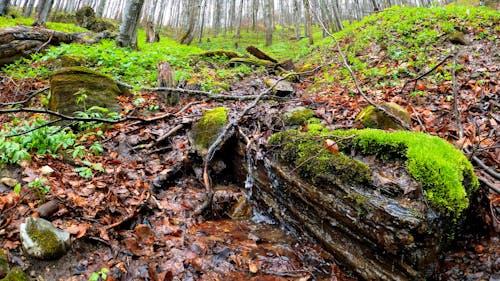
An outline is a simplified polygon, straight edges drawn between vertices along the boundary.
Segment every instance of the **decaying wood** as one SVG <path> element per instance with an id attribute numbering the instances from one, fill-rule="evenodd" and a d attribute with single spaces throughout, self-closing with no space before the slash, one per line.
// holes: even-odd
<path id="1" fill-rule="evenodd" d="M 269 61 L 274 63 L 277 64 L 278 62 L 277 60 L 271 57 L 254 46 L 248 46 L 246 49 L 247 51 L 255 57 L 259 59 Z"/>
<path id="2" fill-rule="evenodd" d="M 240 57 L 236 52 L 221 50 L 215 50 L 213 51 L 208 51 L 198 55 L 198 56 L 203 57 L 224 57 L 224 56 L 230 59 Z"/>
<path id="3" fill-rule="evenodd" d="M 27 57 L 32 54 L 40 51 L 46 47 L 52 45 L 58 45 L 62 43 L 71 43 L 92 44 L 96 43 L 105 38 L 112 38 L 115 36 L 107 32 L 97 33 L 84 32 L 82 33 L 66 33 L 38 27 L 18 26 L 13 26 L 0 29 L 0 65 L 11 63 L 22 57 Z"/>
<path id="4" fill-rule="evenodd" d="M 173 88 L 175 87 L 174 73 L 168 62 L 160 62 L 157 64 L 158 74 L 158 87 Z M 171 106 L 177 104 L 180 98 L 179 93 L 174 91 L 167 90 L 158 91 L 162 98 L 163 102 Z"/>

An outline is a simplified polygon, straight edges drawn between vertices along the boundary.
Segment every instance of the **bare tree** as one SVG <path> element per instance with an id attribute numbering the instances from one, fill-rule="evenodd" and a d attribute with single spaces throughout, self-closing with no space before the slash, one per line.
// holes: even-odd
<path id="1" fill-rule="evenodd" d="M 265 34 L 266 40 L 265 46 L 270 46 L 272 43 L 273 30 L 272 17 L 272 9 L 273 1 L 271 0 L 264 0 L 264 16 L 265 30 L 266 36 Z"/>
<path id="2" fill-rule="evenodd" d="M 222 6 L 221 1 L 223 0 L 215 0 L 215 10 L 214 15 L 213 32 L 213 36 L 216 37 L 217 37 L 220 31 L 221 24 Z"/>
<path id="3" fill-rule="evenodd" d="M 125 7 L 125 11 L 123 15 L 122 20 L 119 31 L 119 37 L 118 35 L 117 45 L 121 47 L 129 47 L 137 49 L 137 28 L 139 23 L 142 7 L 144 3 L 144 0 L 128 0 Z"/>
<path id="4" fill-rule="evenodd" d="M 199 16 L 200 8 L 200 0 L 188 0 L 187 13 L 188 19 L 187 24 L 180 40 L 181 45 L 182 44 L 190 44 L 194 38 L 194 37 L 196 22 Z"/>
<path id="5" fill-rule="evenodd" d="M 306 35 L 309 39 L 309 44 L 312 45 L 314 44 L 312 28 L 312 24 L 311 9 L 309 0 L 303 0 L 305 10 L 306 24 Z"/>
<path id="6" fill-rule="evenodd" d="M 7 14 L 9 6 L 9 0 L 0 0 L 0 16 L 3 16 Z"/>
<path id="7" fill-rule="evenodd" d="M 104 9 L 106 4 L 106 0 L 100 0 L 99 3 L 98 8 L 97 6 L 96 16 L 99 17 L 103 17 Z"/>
<path id="8" fill-rule="evenodd" d="M 45 24 L 49 16 L 51 8 L 53 4 L 54 0 L 40 0 L 37 7 L 36 12 L 34 26 L 45 26 Z"/>

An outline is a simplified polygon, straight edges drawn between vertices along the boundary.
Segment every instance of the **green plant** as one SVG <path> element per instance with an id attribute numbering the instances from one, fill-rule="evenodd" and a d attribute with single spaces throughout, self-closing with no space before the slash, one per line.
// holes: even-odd
<path id="1" fill-rule="evenodd" d="M 105 171 L 101 164 L 93 163 L 89 161 L 85 160 L 81 162 L 86 166 L 84 166 L 78 167 L 73 170 L 78 173 L 81 177 L 86 178 L 91 178 L 93 175 L 93 171 L 103 172 Z"/>
<path id="2" fill-rule="evenodd" d="M 29 183 L 28 182 L 28 187 L 33 190 L 38 197 L 43 201 L 45 199 L 45 195 L 50 191 L 51 186 L 44 183 L 48 180 L 44 178 L 38 178 L 33 181 Z"/>
<path id="3" fill-rule="evenodd" d="M 109 271 L 109 269 L 105 268 L 101 268 L 99 271 L 95 272 L 92 273 L 88 280 L 89 281 L 95 281 L 106 280 L 107 278 L 107 274 Z"/>

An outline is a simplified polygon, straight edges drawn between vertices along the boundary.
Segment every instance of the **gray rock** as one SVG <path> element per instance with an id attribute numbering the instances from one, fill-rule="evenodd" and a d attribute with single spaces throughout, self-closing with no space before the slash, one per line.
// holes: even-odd
<path id="1" fill-rule="evenodd" d="M 20 234 L 23 251 L 27 255 L 34 258 L 45 260 L 53 260 L 62 257 L 70 249 L 70 234 L 53 226 L 49 221 L 40 218 L 28 217 L 25 223 L 20 224 Z"/>

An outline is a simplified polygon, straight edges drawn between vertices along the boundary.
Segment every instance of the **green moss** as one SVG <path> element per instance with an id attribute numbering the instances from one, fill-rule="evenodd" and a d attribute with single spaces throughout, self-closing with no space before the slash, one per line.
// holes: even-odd
<path id="1" fill-rule="evenodd" d="M 227 120 L 227 109 L 224 107 L 218 107 L 207 111 L 204 115 L 198 122 L 194 124 L 190 133 L 190 139 L 193 146 L 197 151 L 203 155 L 205 155 L 208 149 L 217 138 L 219 133 L 226 124 Z"/>
<path id="2" fill-rule="evenodd" d="M 474 168 L 463 154 L 443 139 L 418 132 L 398 131 L 392 133 L 380 130 L 370 129 L 342 131 L 344 130 L 330 131 L 322 129 L 316 124 L 308 125 L 309 132 L 301 132 L 297 130 L 290 130 L 274 134 L 269 140 L 269 144 L 281 148 L 277 151 L 282 160 L 294 167 L 301 176 L 311 179 L 314 184 L 326 179 L 334 178 L 358 182 L 367 182 L 370 178 L 370 168 L 364 164 L 351 158 L 340 152 L 336 154 L 324 149 L 323 140 L 330 138 L 336 141 L 341 151 L 349 151 L 354 150 L 365 155 L 374 155 L 382 160 L 399 159 L 405 161 L 406 168 L 413 178 L 422 183 L 428 201 L 437 209 L 447 216 L 457 218 L 469 205 L 469 196 L 480 187 L 478 180 L 474 173 Z"/>
<path id="3" fill-rule="evenodd" d="M 356 117 L 356 121 L 360 120 L 365 128 L 386 129 L 404 130 L 406 129 L 396 122 L 382 111 L 376 109 L 374 106 L 371 105 L 364 108 Z M 397 104 L 392 102 L 380 104 L 380 106 L 387 110 L 405 122 L 409 124 L 411 123 L 411 118 L 408 112 L 403 108 Z"/>
<path id="4" fill-rule="evenodd" d="M 3 276 L 9 269 L 8 259 L 6 255 L 2 249 L 0 249 L 0 276 Z"/>
<path id="5" fill-rule="evenodd" d="M 279 152 L 281 159 L 292 166 L 302 177 L 310 179 L 315 184 L 328 182 L 335 183 L 338 181 L 346 181 L 362 183 L 367 182 L 370 178 L 370 171 L 368 166 L 358 161 L 347 156 L 343 152 L 333 153 L 325 149 L 320 139 L 325 139 L 323 131 L 313 130 L 306 132 L 300 132 L 296 130 L 289 130 L 281 133 L 274 134 L 269 140 L 269 145 L 277 145 L 281 148 Z M 327 189 L 330 185 L 322 185 Z"/>
<path id="6" fill-rule="evenodd" d="M 28 281 L 30 280 L 28 276 L 23 272 L 21 268 L 17 267 L 15 267 L 2 279 L 0 279 L 0 281 Z"/>
<path id="7" fill-rule="evenodd" d="M 474 173 L 474 168 L 462 153 L 443 139 L 418 132 L 399 131 L 390 133 L 385 131 L 370 129 L 363 130 L 335 131 L 335 135 L 349 136 L 356 135 L 351 145 L 364 154 L 375 155 L 382 159 L 386 158 L 397 158 L 406 160 L 406 167 L 409 173 L 417 180 L 422 183 L 427 198 L 432 205 L 447 215 L 458 217 L 469 204 L 469 197 L 479 186 L 478 180 Z"/>
<path id="8" fill-rule="evenodd" d="M 305 124 L 307 120 L 311 119 L 314 115 L 314 111 L 310 109 L 301 107 L 300 107 L 285 113 L 284 117 L 284 121 L 286 125 L 290 126 L 299 125 Z"/>
<path id="9" fill-rule="evenodd" d="M 31 223 L 27 223 L 27 232 L 30 238 L 42 248 L 50 255 L 46 257 L 50 259 L 53 258 L 57 258 L 61 256 L 61 248 L 57 236 L 52 230 L 46 229 L 41 230 L 37 228 L 35 222 Z"/>

